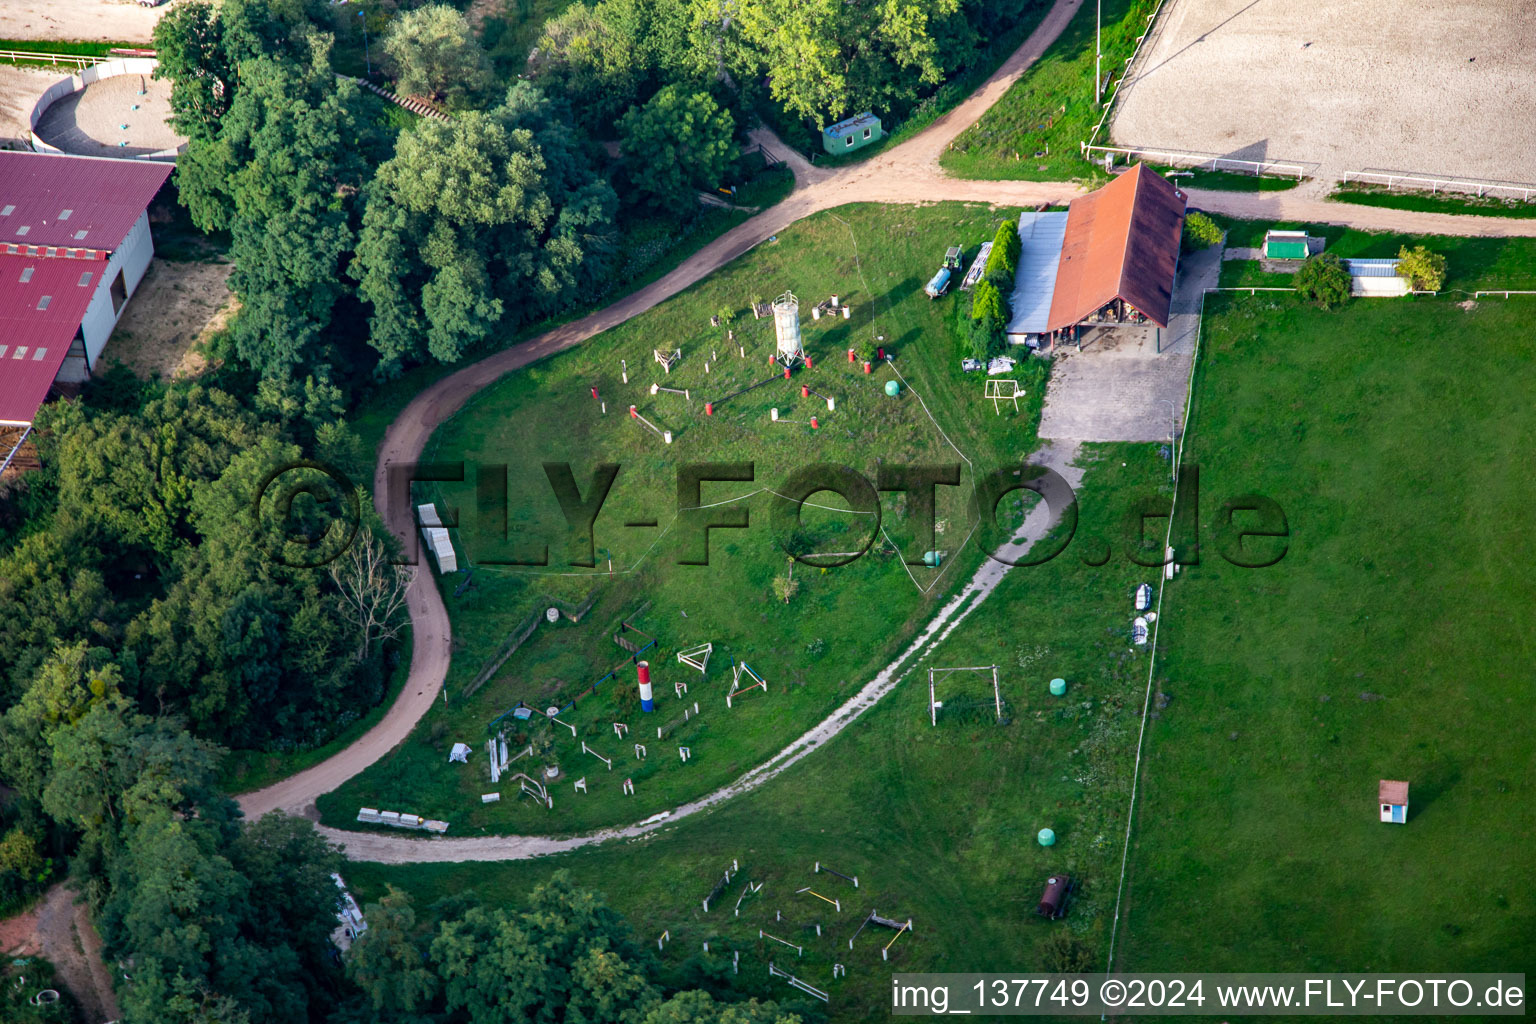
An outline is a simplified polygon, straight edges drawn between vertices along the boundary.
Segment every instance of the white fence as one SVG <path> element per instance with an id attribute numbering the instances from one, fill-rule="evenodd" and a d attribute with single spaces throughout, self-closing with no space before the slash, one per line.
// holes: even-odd
<path id="1" fill-rule="evenodd" d="M 1340 183 L 1382 184 L 1391 189 L 1400 186 L 1407 189 L 1420 191 L 1427 189 L 1433 194 L 1441 191 L 1472 192 L 1481 197 L 1494 193 L 1507 193 L 1518 196 L 1524 201 L 1531 201 L 1536 195 L 1536 184 L 1488 180 L 1442 178 L 1381 169 L 1367 169 L 1344 173 Z"/>
<path id="2" fill-rule="evenodd" d="M 31 146 L 35 152 L 59 154 L 63 151 L 47 143 L 37 134 L 36 129 L 48 109 L 62 97 L 81 91 L 89 85 L 101 80 L 124 75 L 151 75 L 159 63 L 154 58 L 131 57 L 118 59 L 84 58 L 80 59 L 94 61 L 88 66 L 83 66 L 77 74 L 55 83 L 43 92 L 34 105 L 29 116 L 29 131 Z M 186 147 L 186 143 L 178 147 L 136 156 L 135 159 L 152 160 L 174 160 Z"/>
<path id="3" fill-rule="evenodd" d="M 1114 106 L 1120 97 L 1121 87 L 1128 77 L 1132 66 L 1139 55 L 1145 41 L 1153 32 L 1153 27 L 1163 5 L 1163 0 L 1159 0 L 1158 4 L 1147 18 L 1147 30 L 1137 39 L 1131 55 L 1126 59 L 1114 86 L 1114 91 L 1109 101 L 1103 104 L 1103 113 L 1091 132 L 1087 141 L 1079 144 L 1086 158 L 1086 148 L 1091 146 L 1112 112 Z M 1096 80 L 1096 94 L 1102 99 L 1103 80 Z"/>
<path id="4" fill-rule="evenodd" d="M 95 65 L 107 62 L 110 58 L 98 56 L 21 51 L 0 49 L 0 61 L 35 63 L 43 63 L 73 67 L 79 70 Z"/>
<path id="5" fill-rule="evenodd" d="M 1127 157 L 1138 156 L 1144 158 L 1151 157 L 1161 162 L 1176 166 L 1207 168 L 1213 171 L 1232 169 L 1262 175 L 1278 172 L 1288 175 L 1294 174 L 1298 181 L 1305 177 L 1308 168 L 1316 165 L 1273 161 L 1257 161 L 1206 153 L 1172 150 L 1157 150 L 1134 147 L 1122 147 L 1100 146 L 1082 143 L 1080 149 L 1085 159 L 1094 160 L 1094 153 L 1123 154 Z"/>

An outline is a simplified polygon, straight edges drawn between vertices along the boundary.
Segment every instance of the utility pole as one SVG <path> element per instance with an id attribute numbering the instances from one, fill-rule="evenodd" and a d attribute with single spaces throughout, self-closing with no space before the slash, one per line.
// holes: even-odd
<path id="1" fill-rule="evenodd" d="M 1101 105 L 1102 95 L 1102 73 L 1101 69 L 1102 51 L 1101 41 L 1102 31 L 1102 0 L 1097 0 L 1096 11 L 1096 28 L 1095 99 L 1096 105 Z"/>

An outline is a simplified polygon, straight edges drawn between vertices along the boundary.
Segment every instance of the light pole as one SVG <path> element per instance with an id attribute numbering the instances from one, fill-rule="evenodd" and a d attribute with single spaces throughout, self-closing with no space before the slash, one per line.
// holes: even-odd
<path id="1" fill-rule="evenodd" d="M 363 19 L 363 32 L 365 44 L 365 62 L 367 69 L 367 77 L 371 79 L 371 57 L 369 51 L 366 17 L 366 8 L 359 11 L 358 16 Z"/>

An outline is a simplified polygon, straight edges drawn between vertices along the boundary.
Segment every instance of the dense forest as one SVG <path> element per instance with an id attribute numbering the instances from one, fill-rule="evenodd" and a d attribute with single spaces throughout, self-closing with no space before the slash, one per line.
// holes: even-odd
<path id="1" fill-rule="evenodd" d="M 491 47 L 507 19 L 472 26 L 458 7 L 385 0 L 363 13 L 387 86 L 441 106 L 449 119 L 420 118 L 385 104 L 350 77 L 357 26 L 350 9 L 320 0 L 188 0 L 167 10 L 154 33 L 161 75 L 171 82 L 174 126 L 191 140 L 172 181 L 184 218 L 228 253 L 239 311 L 213 345 L 210 370 L 191 380 L 140 382 L 120 367 L 98 375 L 79 399 L 46 405 L 35 429 L 41 468 L 0 488 L 0 913 L 12 913 L 68 872 L 92 905 L 128 1024 L 217 1024 L 507 1021 L 764 1024 L 816 1018 L 818 1010 L 741 1000 L 720 965 L 701 957 L 667 980 L 602 901 L 557 877 L 518 908 L 483 906 L 471 896 L 419 910 L 400 892 L 367 909 L 372 926 L 343 964 L 332 948 L 340 857 L 306 822 L 277 816 L 246 823 L 217 782 L 226 749 L 290 752 L 317 748 L 377 704 L 398 661 L 404 575 L 363 489 L 334 498 L 358 503 L 362 558 L 318 568 L 292 563 L 254 511 L 274 468 L 313 458 L 367 481 L 372 461 L 349 422 L 373 385 L 414 365 L 457 362 L 633 283 L 637 236 L 685 236 L 701 216 L 694 191 L 749 180 L 763 168 L 746 135 L 759 120 L 816 126 L 869 107 L 900 119 L 959 71 L 990 58 L 989 43 L 1039 0 L 795 0 L 608 0 L 570 5 L 541 28 L 530 53 Z M 296 500 L 294 530 L 324 533 L 320 507 Z"/>
<path id="2" fill-rule="evenodd" d="M 339 31 L 350 39 L 355 30 L 323 0 L 228 0 L 217 8 L 195 0 L 172 9 L 155 29 L 160 75 L 171 80 L 174 124 L 192 140 L 174 178 L 182 201 L 199 229 L 228 232 L 242 310 L 230 333 L 228 354 L 266 376 L 286 378 L 330 368 L 340 376 L 366 360 L 380 377 L 425 361 L 453 362 L 535 323 L 603 297 L 631 274 L 615 260 L 627 227 L 646 218 L 684 228 L 700 214 L 692 193 L 751 178 L 763 159 L 749 151 L 748 132 L 760 117 L 819 126 L 868 108 L 898 120 L 959 72 L 1001 57 L 990 45 L 1040 0 L 892 0 L 871 4 L 761 0 L 723 6 L 715 0 L 607 0 L 573 4 L 550 21 L 521 63 L 492 60 L 463 14 L 452 6 L 397 3 L 382 26 L 381 59 L 394 87 L 447 108 L 452 120 L 379 117 L 375 98 L 335 71 Z"/>

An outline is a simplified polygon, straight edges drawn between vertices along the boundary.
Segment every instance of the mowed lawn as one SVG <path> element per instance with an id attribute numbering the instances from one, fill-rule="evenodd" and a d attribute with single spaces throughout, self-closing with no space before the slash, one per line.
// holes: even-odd
<path id="1" fill-rule="evenodd" d="M 921 287 L 950 243 L 974 250 L 1008 213 L 983 206 L 948 204 L 928 208 L 850 207 L 806 220 L 682 295 L 561 356 L 503 378 L 442 427 L 427 446 L 427 460 L 465 462 L 464 483 L 418 487 L 419 501 L 435 496 L 459 511 L 459 564 L 475 567 L 471 586 L 459 594 L 464 575 L 439 577 L 453 624 L 454 654 L 444 702 L 427 714 L 409 742 L 319 802 L 327 823 L 350 827 L 362 805 L 449 820 L 452 834 L 579 831 L 656 814 L 737 778 L 839 706 L 902 649 L 982 558 L 970 501 L 976 474 L 1012 464 L 1035 449 L 1043 365 L 1019 407 L 1001 414 L 982 398 L 983 378 L 959 372 L 954 322 L 966 306 L 958 292 L 930 302 Z M 791 565 L 773 518 L 773 497 L 796 472 L 815 463 L 851 467 L 873 486 L 884 465 L 958 465 L 960 485 L 937 487 L 935 540 L 918 537 L 909 499 L 885 492 L 877 535 L 831 491 L 818 491 L 801 521 L 810 550 L 845 556 L 869 546 L 869 554 L 839 569 Z M 492 786 L 484 748 L 489 723 L 521 701 L 535 708 L 562 707 L 580 701 L 561 716 L 578 734 L 538 718 L 507 728 L 510 753 L 548 734 L 562 774 L 551 810 L 520 797 L 516 779 Z M 679 509 L 678 470 L 691 463 L 751 463 L 751 481 L 705 483 L 699 501 L 747 509 L 750 528 L 711 530 L 708 565 L 687 565 L 703 548 Z M 596 566 L 571 564 L 562 512 L 542 466 L 568 462 L 585 496 L 598 463 L 621 466 L 587 548 Z M 804 344 L 815 365 L 788 382 L 767 360 L 775 345 L 771 319 L 754 320 L 750 303 L 788 290 L 799 295 Z M 613 637 L 627 620 L 652 667 L 658 710 L 644 715 L 635 705 L 635 670 Z M 480 474 L 505 464 L 507 539 L 497 537 L 501 514 L 478 497 Z M 748 663 L 769 685 L 726 706 L 733 660 Z M 850 346 L 884 346 L 895 359 L 867 374 L 846 358 Z M 705 642 L 715 645 L 706 675 L 677 663 L 677 652 Z M 596 600 L 580 623 L 541 621 L 547 607 L 578 608 Z M 834 293 L 853 315 L 813 318 L 811 308 Z M 496 660 L 529 619 L 540 619 L 531 636 L 498 668 Z M 629 406 L 674 437 L 670 445 L 627 414 Z M 475 749 L 468 765 L 448 763 L 456 741 Z M 669 373 L 652 358 L 656 349 L 683 353 Z M 938 567 L 903 565 L 931 550 L 945 553 Z M 512 768 L 537 777 L 547 762 L 537 755 Z M 775 582 L 792 578 L 798 589 L 786 603 L 775 591 Z M 548 548 L 547 566 L 508 564 Z M 709 322 L 723 308 L 737 316 L 731 327 Z M 705 403 L 759 385 L 705 413 Z M 1016 496 L 1000 508 L 1006 518 L 1020 511 Z"/>
<path id="2" fill-rule="evenodd" d="M 1536 568 L 1527 545 L 1536 492 L 1529 461 L 1536 442 L 1536 303 L 1527 300 L 1356 300 L 1340 312 L 1321 312 L 1288 296 L 1212 297 L 1207 309 L 1187 458 L 1200 463 L 1203 527 L 1214 527 L 1224 498 L 1242 492 L 1265 493 L 1283 506 L 1291 532 L 1288 554 L 1271 569 L 1239 569 L 1219 558 L 1208 540 L 1201 565 L 1183 571 L 1166 602 L 1158 669 L 1178 701 L 1149 731 L 1119 966 L 1129 970 L 1524 971 L 1536 952 L 1536 722 L 1532 686 L 1536 649 Z M 1407 826 L 1378 823 L 1377 786 L 1380 779 L 1408 780 L 1412 789 Z"/>
<path id="3" fill-rule="evenodd" d="M 886 698 L 833 741 L 762 787 L 646 837 L 531 861 L 453 865 L 348 865 L 347 882 L 363 901 L 376 900 L 390 883 L 412 892 L 419 909 L 446 895 L 472 890 L 489 901 L 519 905 L 533 885 L 559 868 L 606 896 L 650 947 L 665 929 L 671 937 L 658 959 L 667 982 L 696 984 L 708 966 L 736 990 L 786 1000 L 796 993 L 766 972 L 769 961 L 831 992 L 830 1019 L 851 1022 L 886 1016 L 892 970 L 1039 971 L 1047 967 L 1046 941 L 1069 935 L 1102 967 L 1112 918 L 1134 749 L 1147 676 L 1147 655 L 1129 644 L 1133 587 L 1158 575 L 1125 559 L 1120 526 L 1135 501 L 1168 499 L 1168 465 L 1154 445 L 1088 445 L 1077 535 L 1061 555 L 1042 566 L 1013 569 L 994 593 Z M 990 676 L 953 674 L 944 681 L 938 728 L 930 726 L 926 667 L 998 664 L 1007 723 L 995 724 Z M 1066 920 L 1050 923 L 1032 914 L 1047 877 L 1065 869 L 1083 886 Z M 871 925 L 849 949 L 848 940 L 871 910 L 914 924 L 882 961 L 880 951 L 895 933 Z M 741 869 L 706 915 L 700 903 L 734 859 Z M 816 861 L 859 878 L 859 887 L 813 868 Z M 1069 681 L 1066 697 L 1051 697 L 1047 684 L 1058 675 Z M 1035 839 L 1043 826 L 1055 830 L 1057 845 L 1043 849 Z M 803 955 L 759 936 L 759 930 L 803 946 Z M 797 890 L 807 887 L 840 901 L 841 911 Z M 764 886 L 733 913 L 749 881 Z M 1115 555 L 1099 567 L 1084 562 L 1101 560 L 1104 541 L 1113 543 Z M 740 974 L 730 973 L 731 950 L 741 950 Z M 833 980 L 833 963 L 845 964 L 847 976 Z"/>

